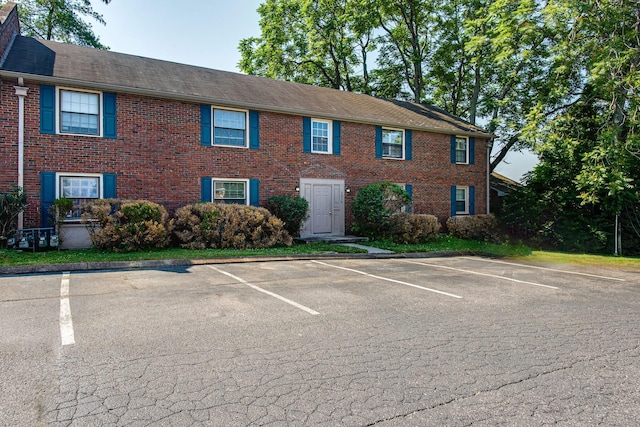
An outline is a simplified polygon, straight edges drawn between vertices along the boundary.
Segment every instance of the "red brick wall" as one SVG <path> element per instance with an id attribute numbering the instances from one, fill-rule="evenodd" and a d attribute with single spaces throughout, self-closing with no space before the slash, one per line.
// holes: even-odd
<path id="1" fill-rule="evenodd" d="M 39 85 L 31 83 L 25 106 L 25 190 L 29 199 L 29 207 L 25 216 L 25 226 L 37 226 L 39 222 L 39 175 L 40 171 L 79 173 L 117 173 L 117 197 L 149 199 L 164 204 L 171 211 L 184 204 L 200 201 L 200 177 L 260 179 L 260 195 L 262 204 L 271 196 L 285 193 L 294 194 L 301 178 L 320 178 L 343 179 L 351 191 L 347 196 L 347 231 L 350 225 L 350 206 L 359 188 L 368 183 L 385 180 L 413 185 L 414 212 L 434 214 L 444 221 L 450 214 L 450 185 L 474 185 L 476 213 L 486 212 L 485 181 L 486 151 L 483 140 L 476 139 L 475 165 L 456 165 L 450 163 L 450 135 L 413 131 L 413 161 L 375 159 L 375 126 L 342 121 L 341 156 L 303 153 L 302 136 L 302 117 L 264 112 L 260 112 L 260 150 L 202 146 L 200 142 L 200 108 L 197 104 L 124 94 L 117 94 L 117 140 L 85 136 L 44 135 L 39 132 Z M 17 100 L 12 81 L 3 81 L 0 96 L 0 190 L 16 182 L 17 154 Z"/>

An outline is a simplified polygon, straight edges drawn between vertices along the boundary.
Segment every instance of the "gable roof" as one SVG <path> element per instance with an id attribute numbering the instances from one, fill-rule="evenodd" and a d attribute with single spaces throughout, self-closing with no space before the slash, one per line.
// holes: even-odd
<path id="1" fill-rule="evenodd" d="M 108 51 L 26 37 L 16 36 L 0 68 L 0 76 L 29 78 L 41 82 L 61 85 L 65 84 L 87 88 L 130 93 L 223 106 L 276 112 L 443 133 L 492 138 L 491 134 L 438 108 L 416 103 L 378 98 L 373 96 L 199 67 Z"/>

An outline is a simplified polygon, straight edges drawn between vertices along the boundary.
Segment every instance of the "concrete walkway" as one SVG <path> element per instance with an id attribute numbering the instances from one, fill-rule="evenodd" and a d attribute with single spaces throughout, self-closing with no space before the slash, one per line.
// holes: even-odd
<path id="1" fill-rule="evenodd" d="M 368 253 L 373 254 L 392 254 L 395 252 L 387 250 L 358 244 L 352 243 L 343 243 L 342 246 L 347 246 L 356 248 L 369 251 L 368 252 Z"/>

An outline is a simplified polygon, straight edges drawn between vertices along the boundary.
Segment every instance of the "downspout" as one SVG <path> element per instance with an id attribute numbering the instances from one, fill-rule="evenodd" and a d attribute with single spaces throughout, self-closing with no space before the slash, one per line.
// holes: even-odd
<path id="1" fill-rule="evenodd" d="M 494 139 L 492 138 L 487 141 L 486 146 L 487 150 L 486 161 L 486 213 L 489 214 L 490 212 L 490 159 L 492 150 L 494 143 Z"/>
<path id="2" fill-rule="evenodd" d="M 18 85 L 14 87 L 16 96 L 18 97 L 18 181 L 17 185 L 24 191 L 24 124 L 25 120 L 24 113 L 24 100 L 29 89 L 24 86 L 23 78 L 18 78 Z M 24 228 L 24 216 L 22 211 L 18 215 L 18 229 L 20 230 Z"/>

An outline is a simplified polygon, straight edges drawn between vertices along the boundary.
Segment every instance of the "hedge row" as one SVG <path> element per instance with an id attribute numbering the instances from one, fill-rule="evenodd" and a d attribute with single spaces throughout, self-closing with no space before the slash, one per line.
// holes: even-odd
<path id="1" fill-rule="evenodd" d="M 496 217 L 492 214 L 480 214 L 471 216 L 455 216 L 448 219 L 446 224 L 450 235 L 466 240 L 473 240 L 484 241 L 494 243 L 502 243 L 503 239 L 499 232 L 499 225 Z"/>
<path id="2" fill-rule="evenodd" d="M 165 208 L 159 204 L 145 200 L 101 199 L 85 206 L 82 218 L 88 229 L 94 247 L 124 252 L 166 247 L 172 244 L 191 249 L 218 248 L 264 248 L 279 245 L 291 246 L 293 237 L 285 230 L 283 221 L 271 214 L 267 209 L 240 205 L 231 205 L 212 203 L 198 203 L 185 206 L 177 210 L 174 218 L 170 218 Z"/>

